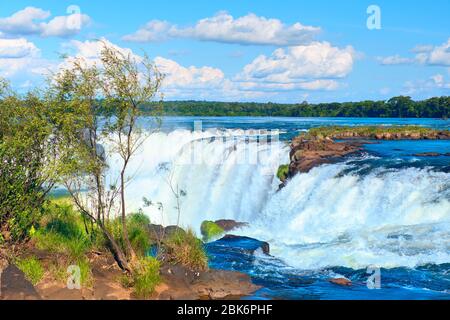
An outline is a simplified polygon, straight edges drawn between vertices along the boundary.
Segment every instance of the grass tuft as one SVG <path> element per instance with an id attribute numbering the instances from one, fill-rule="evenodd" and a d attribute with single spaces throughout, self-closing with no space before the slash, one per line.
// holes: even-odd
<path id="1" fill-rule="evenodd" d="M 134 264 L 132 275 L 126 275 L 122 277 L 122 285 L 126 287 L 133 287 L 134 292 L 137 297 L 141 299 L 149 298 L 154 291 L 156 287 L 161 281 L 160 272 L 159 273 L 160 266 L 160 262 L 156 259 L 152 257 L 144 257 L 139 259 L 135 265 Z"/>
<path id="2" fill-rule="evenodd" d="M 33 285 L 37 285 L 42 279 L 44 275 L 44 269 L 41 263 L 37 258 L 33 257 L 30 257 L 26 258 L 21 258 L 17 259 L 16 264 L 19 269 L 25 274 L 26 279 L 30 281 Z"/>
<path id="3" fill-rule="evenodd" d="M 208 260 L 202 241 L 196 237 L 195 233 L 190 228 L 185 232 L 176 232 L 173 234 L 165 241 L 164 246 L 165 251 L 168 257 L 169 262 L 176 264 L 180 264 L 195 271 L 204 271 L 208 269 Z"/>

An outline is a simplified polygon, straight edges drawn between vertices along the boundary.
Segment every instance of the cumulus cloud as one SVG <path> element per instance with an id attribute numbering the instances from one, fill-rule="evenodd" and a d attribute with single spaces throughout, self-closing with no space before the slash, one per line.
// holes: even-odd
<path id="1" fill-rule="evenodd" d="M 48 64 L 41 58 L 41 52 L 35 45 L 35 44 L 23 38 L 18 38 L 16 39 L 0 39 L 0 74 L 4 77 L 11 77 L 15 75 L 19 72 L 32 73 L 38 73 L 38 66 L 44 67 Z"/>
<path id="2" fill-rule="evenodd" d="M 329 42 L 315 42 L 308 45 L 289 47 L 285 49 L 281 48 L 274 51 L 271 56 L 261 55 L 254 59 L 250 64 L 246 65 L 241 73 L 237 75 L 235 79 L 242 82 L 259 83 L 262 87 L 267 86 L 268 83 L 276 86 L 294 89 L 317 90 L 321 89 L 330 90 L 335 90 L 338 86 L 336 79 L 345 77 L 351 72 L 353 65 L 355 53 L 351 46 L 344 48 L 333 47 Z"/>
<path id="3" fill-rule="evenodd" d="M 404 84 L 403 93 L 409 95 L 421 93 L 431 92 L 435 90 L 439 90 L 443 92 L 449 92 L 446 90 L 450 90 L 450 80 L 445 78 L 442 74 L 436 74 L 425 80 L 408 81 Z"/>
<path id="4" fill-rule="evenodd" d="M 320 28 L 311 26 L 306 26 L 298 22 L 291 25 L 287 25 L 281 21 L 277 19 L 261 17 L 252 13 L 235 19 L 234 17 L 226 12 L 220 12 L 214 16 L 202 19 L 197 22 L 194 26 L 186 27 L 179 27 L 166 21 L 155 20 L 151 21 L 134 33 L 123 37 L 124 40 L 138 42 L 149 42 L 165 40 L 171 38 L 188 38 L 203 41 L 209 41 L 225 43 L 232 43 L 246 45 L 272 45 L 283 46 L 303 44 L 309 42 L 320 32 Z"/>
<path id="5" fill-rule="evenodd" d="M 77 34 L 81 29 L 83 27 L 89 24 L 91 20 L 89 16 L 79 13 L 75 13 L 65 16 L 57 16 L 50 20 L 48 20 L 51 16 L 50 11 L 46 11 L 42 9 L 34 7 L 27 7 L 6 18 L 0 18 L 0 31 L 3 36 L 32 35 L 39 35 L 43 37 L 49 37 L 53 36 L 62 37 L 68 37 Z"/>
<path id="6" fill-rule="evenodd" d="M 437 46 L 427 45 L 419 45 L 412 49 L 412 52 L 417 54 L 414 57 L 408 58 L 397 55 L 386 57 L 379 57 L 378 60 L 381 64 L 388 65 L 411 64 L 416 64 L 438 66 L 450 66 L 450 37 L 446 42 L 442 44 Z"/>
<path id="7" fill-rule="evenodd" d="M 16 59 L 23 58 L 29 56 L 35 56 L 39 54 L 39 50 L 34 43 L 30 42 L 23 38 L 16 39 L 0 39 L 0 59 Z"/>
<path id="8" fill-rule="evenodd" d="M 199 67 L 194 66 L 184 67 L 172 60 L 161 57 L 156 57 L 154 60 L 155 64 L 159 71 L 163 73 L 165 77 L 163 84 L 166 88 L 202 88 L 206 89 L 220 86 L 225 78 L 224 73 L 220 69 L 207 66 Z"/>
<path id="9" fill-rule="evenodd" d="M 68 51 L 64 60 L 58 67 L 63 68 L 72 64 L 75 59 L 80 59 L 88 65 L 100 64 L 100 55 L 104 45 L 114 48 L 123 54 L 127 56 L 131 56 L 134 60 L 138 62 L 142 61 L 142 57 L 136 54 L 129 48 L 121 47 L 111 42 L 103 37 L 98 40 L 89 40 L 83 41 L 73 40 L 63 45 L 64 49 Z"/>

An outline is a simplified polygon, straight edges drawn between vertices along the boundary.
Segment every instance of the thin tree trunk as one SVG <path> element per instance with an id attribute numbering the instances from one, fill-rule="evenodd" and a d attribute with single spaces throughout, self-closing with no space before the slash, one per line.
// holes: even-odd
<path id="1" fill-rule="evenodd" d="M 125 192 L 125 172 L 126 162 L 123 169 L 121 172 L 121 204 L 122 228 L 123 236 L 126 247 L 126 249 L 132 263 L 133 264 L 136 260 L 136 255 L 129 239 L 128 231 L 126 221 L 126 213 Z"/>
<path id="2" fill-rule="evenodd" d="M 129 265 L 125 255 L 117 243 L 112 236 L 107 230 L 103 224 L 99 224 L 100 227 L 103 233 L 106 237 L 108 241 L 109 248 L 120 268 L 130 273 L 132 273 L 132 271 Z"/>

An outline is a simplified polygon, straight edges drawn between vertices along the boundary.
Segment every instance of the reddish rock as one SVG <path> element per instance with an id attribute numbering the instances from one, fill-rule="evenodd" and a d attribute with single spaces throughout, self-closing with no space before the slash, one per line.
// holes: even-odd
<path id="1" fill-rule="evenodd" d="M 345 156 L 360 150 L 360 144 L 355 142 L 351 143 L 335 142 L 330 139 L 324 139 L 306 140 L 301 137 L 293 138 L 291 145 L 290 158 L 291 162 L 289 166 L 289 178 L 300 172 L 307 172 L 313 168 L 322 164 L 331 163 Z"/>
<path id="2" fill-rule="evenodd" d="M 214 223 L 216 224 L 226 232 L 239 228 L 245 227 L 248 226 L 248 223 L 244 222 L 238 222 L 234 220 L 224 219 L 219 219 L 221 220 L 216 220 Z"/>
<path id="3" fill-rule="evenodd" d="M 352 284 L 351 280 L 344 278 L 334 278 L 329 280 L 329 282 L 330 282 L 337 285 L 346 286 L 351 286 Z"/>
<path id="4" fill-rule="evenodd" d="M 422 157 L 435 157 L 443 155 L 444 154 L 442 154 L 435 152 L 427 152 L 423 153 L 418 153 L 413 155 L 413 156 Z"/>

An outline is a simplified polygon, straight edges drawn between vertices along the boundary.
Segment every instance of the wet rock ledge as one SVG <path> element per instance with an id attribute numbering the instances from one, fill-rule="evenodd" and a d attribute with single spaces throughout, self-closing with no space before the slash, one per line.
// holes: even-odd
<path id="1" fill-rule="evenodd" d="M 281 166 L 277 175 L 283 183 L 280 187 L 284 187 L 285 181 L 298 173 L 304 173 L 319 165 L 340 161 L 343 157 L 362 151 L 362 144 L 373 143 L 378 140 L 446 140 L 450 139 L 450 130 L 439 130 L 418 126 L 359 126 L 355 127 L 337 126 L 332 126 L 328 127 L 324 127 L 312 128 L 308 133 L 303 133 L 291 141 L 290 162 L 288 166 L 285 165 Z M 428 153 L 423 153 L 422 156 L 436 156 Z"/>

